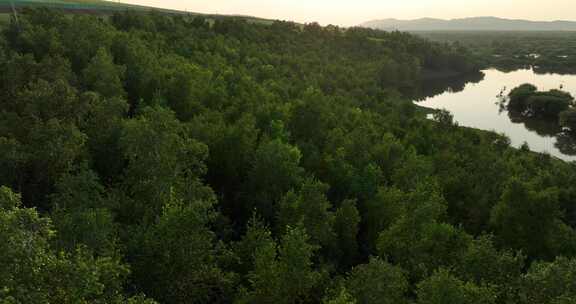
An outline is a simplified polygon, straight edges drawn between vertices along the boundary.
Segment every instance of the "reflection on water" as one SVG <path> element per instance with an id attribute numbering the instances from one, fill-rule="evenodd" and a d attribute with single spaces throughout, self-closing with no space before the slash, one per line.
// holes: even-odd
<path id="1" fill-rule="evenodd" d="M 526 129 L 534 132 L 543 137 L 552 137 L 562 132 L 562 129 L 559 124 L 558 120 L 552 120 L 537 118 L 526 117 L 521 115 L 520 113 L 508 112 L 508 116 L 512 123 L 523 124 Z"/>
<path id="2" fill-rule="evenodd" d="M 576 138 L 573 134 L 560 133 L 557 137 L 557 141 L 555 145 L 563 154 L 571 156 L 576 156 Z"/>
<path id="3" fill-rule="evenodd" d="M 455 93 L 463 91 L 468 83 L 477 83 L 483 80 L 485 76 L 483 72 L 476 72 L 463 75 L 456 77 L 447 78 L 443 79 L 438 79 L 426 80 L 420 87 L 415 94 L 414 99 L 420 101 L 426 100 L 428 98 L 436 96 L 446 92 L 450 92 Z"/>
<path id="4" fill-rule="evenodd" d="M 447 109 L 454 115 L 454 119 L 461 125 L 506 134 L 511 140 L 512 146 L 519 147 L 526 141 L 531 149 L 538 152 L 547 152 L 554 156 L 570 161 L 576 160 L 576 137 L 564 134 L 556 121 L 548 121 L 522 118 L 506 111 L 501 111 L 499 94 L 507 95 L 511 89 L 525 83 L 531 83 L 535 85 L 541 90 L 557 89 L 561 87 L 576 96 L 576 75 L 544 74 L 539 74 L 530 69 L 524 69 L 507 72 L 494 69 L 484 70 L 480 75 L 463 77 L 458 80 L 453 79 L 427 84 L 426 88 L 422 88 L 420 98 L 414 98 L 421 106 L 438 109 Z"/>

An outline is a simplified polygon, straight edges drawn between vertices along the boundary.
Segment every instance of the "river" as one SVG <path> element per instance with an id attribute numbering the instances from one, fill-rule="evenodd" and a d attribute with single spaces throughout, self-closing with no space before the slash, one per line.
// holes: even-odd
<path id="1" fill-rule="evenodd" d="M 561 88 L 576 97 L 576 75 L 546 74 L 539 74 L 530 69 L 525 69 L 505 72 L 494 69 L 488 69 L 479 74 L 429 83 L 423 89 L 420 100 L 416 101 L 418 105 L 435 109 L 446 109 L 454 115 L 454 119 L 459 125 L 502 133 L 509 137 L 513 146 L 519 147 L 526 142 L 532 151 L 546 153 L 567 161 L 576 161 L 576 138 L 564 135 L 556 122 L 550 122 L 521 119 L 510 117 L 507 111 L 502 109 L 498 95 L 502 93 L 505 97 L 514 88 L 525 83 L 530 83 L 535 85 L 541 90 L 557 89 Z"/>

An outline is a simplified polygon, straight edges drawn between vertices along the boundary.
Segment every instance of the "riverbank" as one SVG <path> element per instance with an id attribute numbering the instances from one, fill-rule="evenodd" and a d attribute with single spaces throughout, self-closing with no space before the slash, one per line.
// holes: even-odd
<path id="1" fill-rule="evenodd" d="M 484 70 L 484 78 L 477 82 L 469 82 L 459 85 L 454 91 L 454 83 L 446 81 L 442 91 L 438 87 L 434 90 L 435 94 L 421 100 L 415 98 L 415 104 L 419 106 L 423 113 L 434 113 L 433 109 L 445 109 L 451 112 L 455 121 L 461 126 L 503 134 L 510 138 L 512 146 L 518 148 L 527 143 L 531 150 L 538 153 L 548 153 L 565 161 L 576 161 L 576 143 L 565 140 L 561 133 L 561 128 L 551 134 L 549 129 L 543 130 L 544 126 L 528 120 L 520 121 L 509 115 L 507 109 L 501 109 L 498 97 L 501 93 L 504 97 L 513 88 L 526 83 L 533 83 L 543 90 L 557 89 L 563 86 L 565 90 L 573 94 L 576 92 L 576 75 L 544 74 L 538 74 L 528 69 L 509 72 L 504 72 L 494 69 Z"/>

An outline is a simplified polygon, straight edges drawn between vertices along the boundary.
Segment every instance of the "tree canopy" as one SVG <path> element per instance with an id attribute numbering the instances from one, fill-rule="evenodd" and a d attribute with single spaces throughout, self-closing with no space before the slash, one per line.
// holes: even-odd
<path id="1" fill-rule="evenodd" d="M 0 271 L 0 303 L 168 303 L 328 303 L 332 304 L 395 303 L 571 303 L 575 297 L 576 217 L 576 171 L 573 164 L 510 146 L 510 139 L 497 134 L 457 126 L 448 112 L 439 112 L 432 121 L 409 99 L 430 76 L 477 71 L 478 63 L 462 45 L 437 43 L 406 33 L 276 21 L 262 22 L 236 17 L 120 12 L 108 17 L 74 15 L 43 8 L 26 10 L 0 30 Z M 560 91 L 538 93 L 535 87 L 523 86 L 513 92 L 511 104 L 534 113 L 559 116 L 566 127 L 573 128 L 572 100 Z"/>

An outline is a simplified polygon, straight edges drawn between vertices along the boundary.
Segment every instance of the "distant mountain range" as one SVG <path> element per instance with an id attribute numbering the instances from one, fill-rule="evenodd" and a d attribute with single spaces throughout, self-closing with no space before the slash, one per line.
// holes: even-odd
<path id="1" fill-rule="evenodd" d="M 474 17 L 472 18 L 467 18 L 447 20 L 428 18 L 424 18 L 413 20 L 406 20 L 390 19 L 376 20 L 363 23 L 359 26 L 384 30 L 417 31 L 576 31 L 576 22 L 572 21 L 535 21 L 506 19 L 494 17 Z"/>

